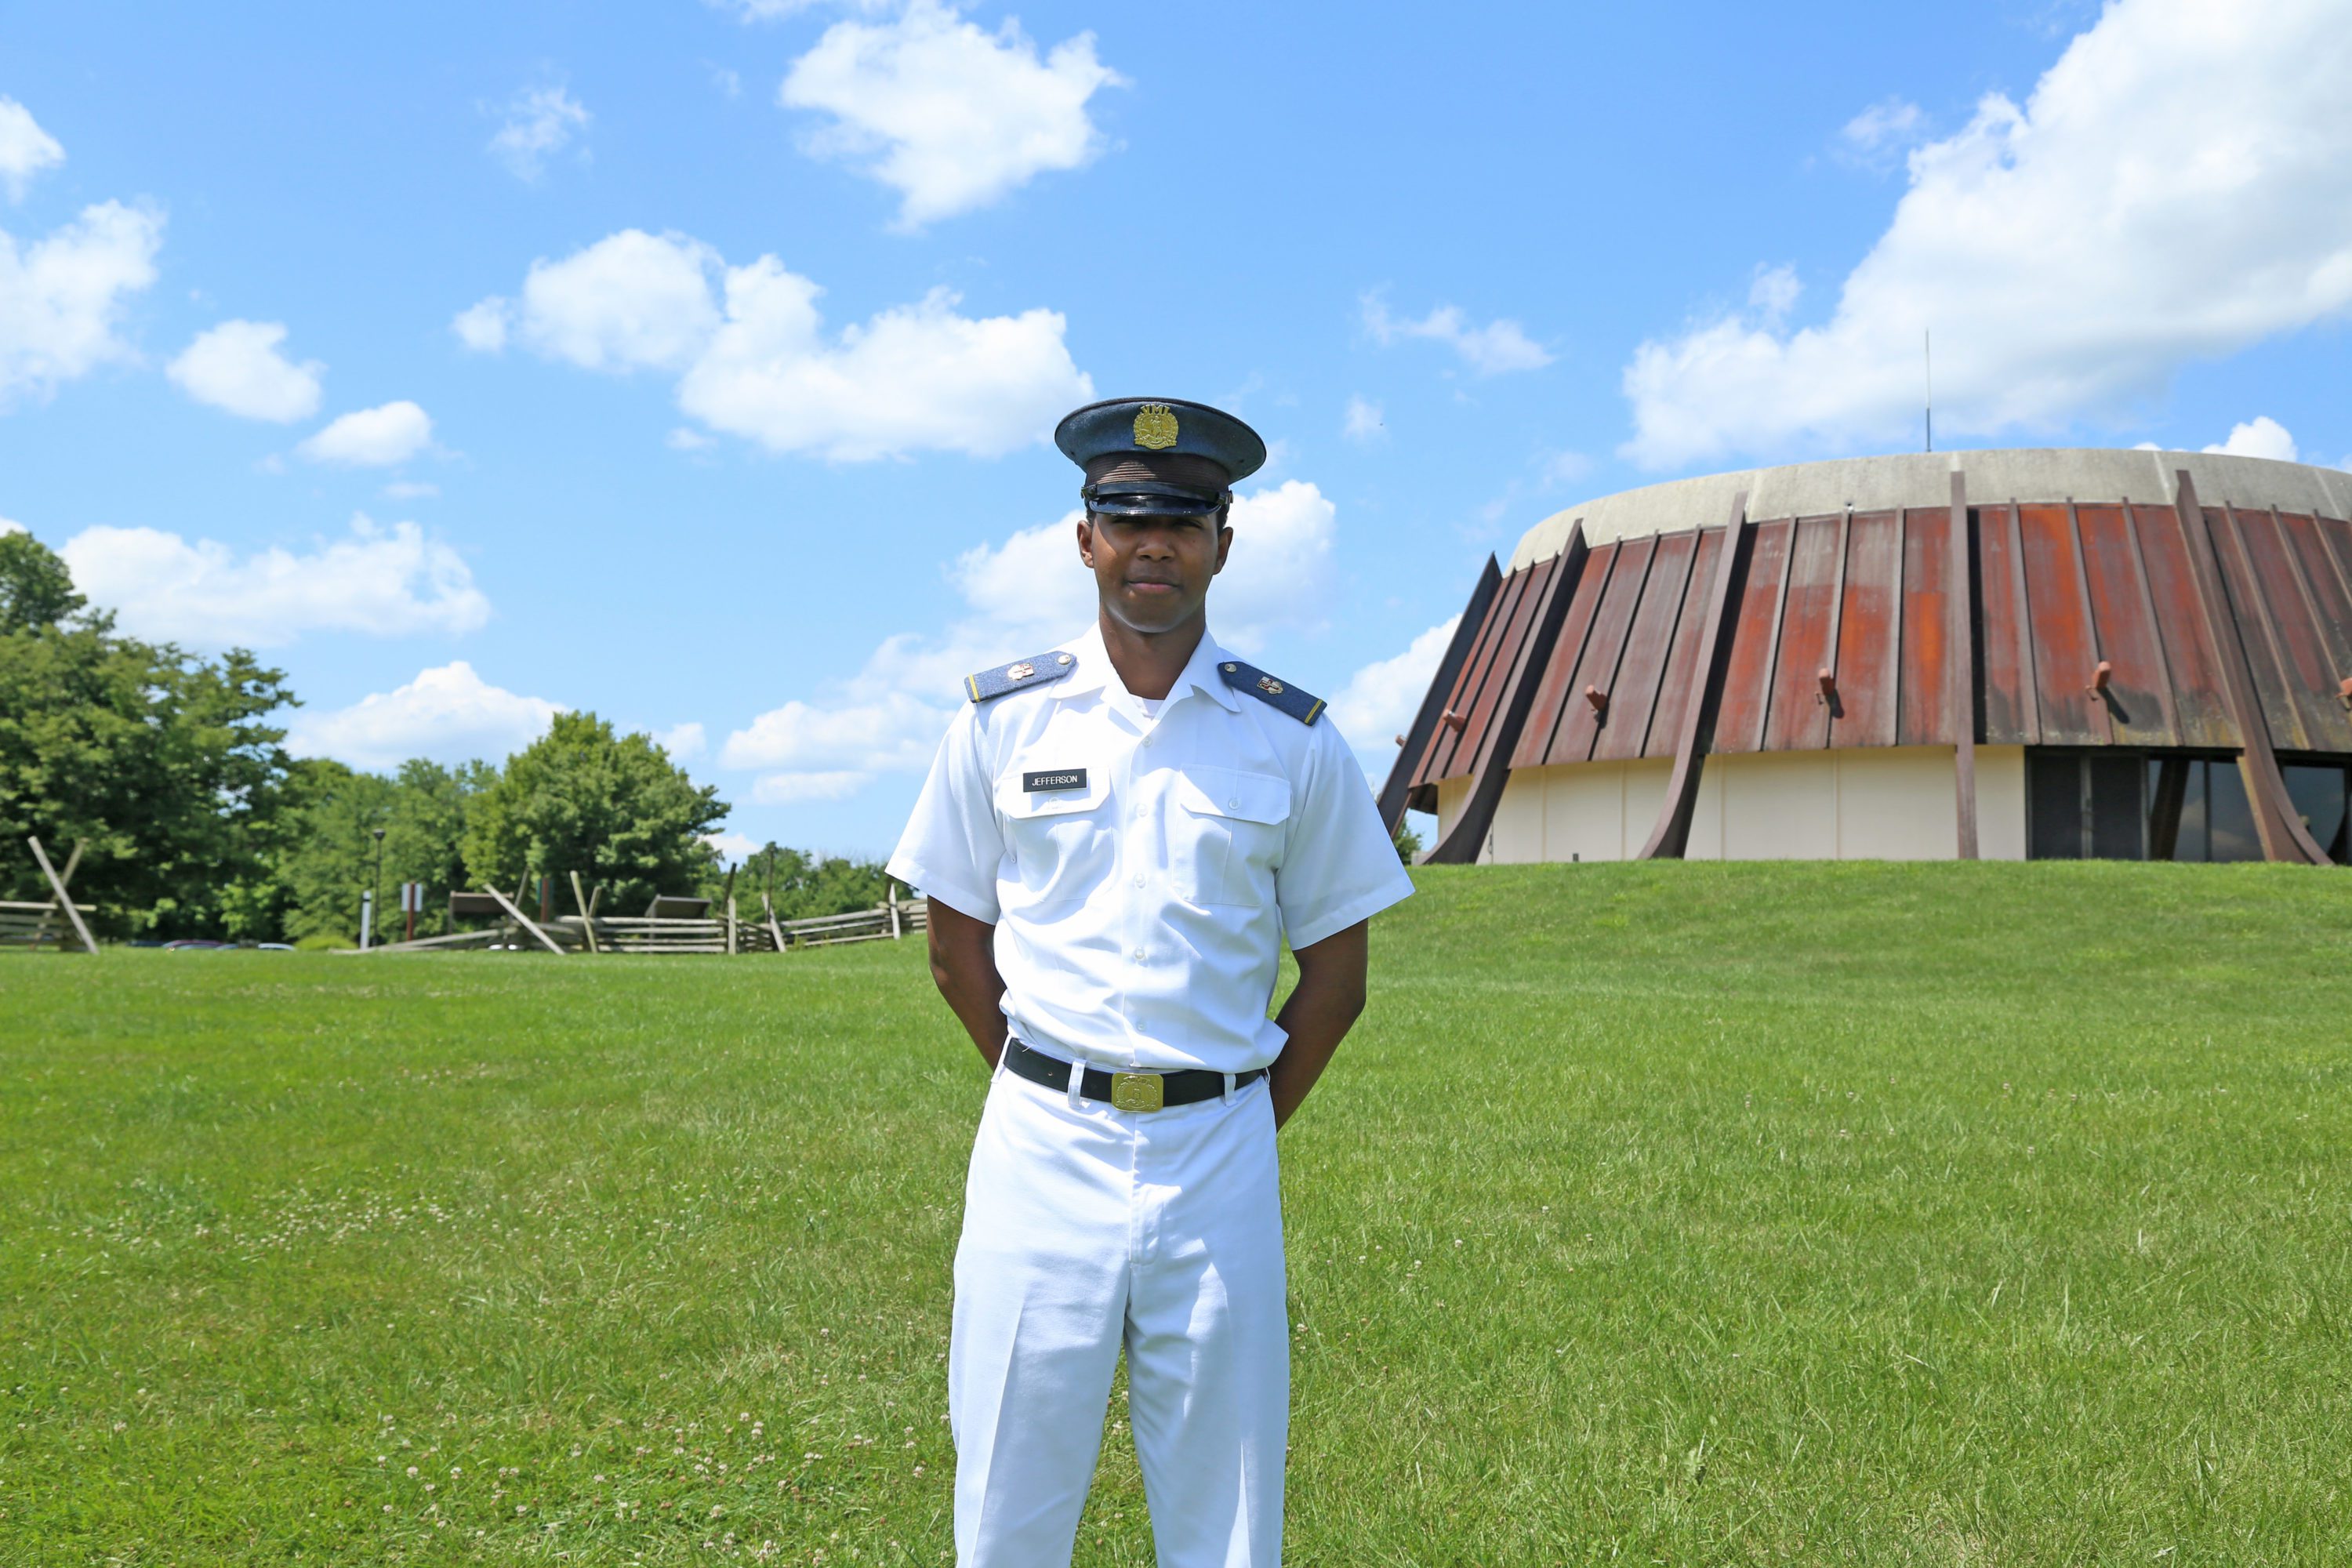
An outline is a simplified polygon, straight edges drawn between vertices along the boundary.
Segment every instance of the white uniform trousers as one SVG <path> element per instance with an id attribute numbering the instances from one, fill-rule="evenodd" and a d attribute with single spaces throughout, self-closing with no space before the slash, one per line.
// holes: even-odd
<path id="1" fill-rule="evenodd" d="M 950 1422 L 957 1452 L 955 1536 L 961 1568 L 1049 1568 L 1068 1563 L 1098 1454 L 1110 1384 L 1122 1344 L 1129 1362 L 1129 1409 L 1160 1568 L 1275 1568 L 1279 1560 L 1289 1395 L 1286 1282 L 1273 1117 L 1265 1079 L 1221 1098 L 1148 1113 L 1128 1113 L 998 1072 L 974 1143 L 957 1260 L 950 1370 Z"/>

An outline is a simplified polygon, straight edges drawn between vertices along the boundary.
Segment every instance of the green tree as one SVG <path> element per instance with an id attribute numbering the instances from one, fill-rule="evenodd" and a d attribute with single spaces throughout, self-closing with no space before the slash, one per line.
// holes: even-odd
<path id="1" fill-rule="evenodd" d="M 116 634 L 110 616 L 84 609 L 62 562 L 26 533 L 0 536 L 0 897 L 46 897 L 47 889 L 18 845 L 36 833 L 62 855 L 77 839 L 87 843 L 74 893 L 100 906 L 99 927 L 113 935 L 273 937 L 281 908 L 272 868 L 289 767 L 272 713 L 293 700 L 281 674 L 236 648 L 211 660 Z"/>
<path id="2" fill-rule="evenodd" d="M 509 759 L 499 777 L 473 798 L 463 847 L 467 872 L 475 882 L 511 889 L 528 877 L 579 875 L 584 887 L 604 887 L 603 911 L 633 913 L 657 893 L 680 893 L 698 887 L 716 857 L 701 837 L 724 818 L 729 809 L 713 786 L 698 786 L 645 734 L 616 735 L 612 725 L 590 712 L 558 714 L 548 734 Z"/>
<path id="3" fill-rule="evenodd" d="M 385 898 L 393 911 L 380 932 L 388 941 L 406 929 L 398 912 L 396 889 L 402 881 L 415 881 L 424 885 L 425 903 L 415 926 L 419 936 L 440 934 L 449 929 L 446 893 L 470 886 L 464 858 L 465 835 L 475 802 L 499 777 L 496 767 L 476 760 L 450 769 L 422 758 L 403 763 L 395 776 L 384 843 Z"/>
<path id="4" fill-rule="evenodd" d="M 282 934 L 289 941 L 325 937 L 355 945 L 360 932 L 362 892 L 370 887 L 377 860 L 373 831 L 391 822 L 395 787 L 392 781 L 327 760 L 305 760 L 295 763 L 292 792 L 299 800 L 289 842 L 275 868 L 287 899 Z M 381 939 L 387 926 L 379 920 L 376 935 Z"/>
<path id="5" fill-rule="evenodd" d="M 26 532 L 12 531 L 0 535 L 0 633 L 56 626 L 83 610 L 86 601 L 73 588 L 69 571 L 62 560 Z"/>
<path id="6" fill-rule="evenodd" d="M 779 920 L 811 918 L 871 909 L 886 902 L 889 880 L 880 861 L 822 856 L 770 843 L 741 864 L 735 892 L 739 909 L 748 916 L 758 910 L 761 893 L 771 890 Z M 706 881 L 705 891 L 715 899 L 725 879 L 716 874 Z"/>

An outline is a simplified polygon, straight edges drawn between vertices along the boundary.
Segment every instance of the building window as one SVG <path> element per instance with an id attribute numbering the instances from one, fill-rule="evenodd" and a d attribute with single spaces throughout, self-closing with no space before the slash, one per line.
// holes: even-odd
<path id="1" fill-rule="evenodd" d="M 2148 825 L 2147 771 L 2141 753 L 2132 752 L 2032 750 L 2028 752 L 2028 858 L 2036 859 L 2077 858 L 2141 859 L 2147 858 L 2147 830 Z"/>
<path id="2" fill-rule="evenodd" d="M 2205 758 L 2175 755 L 2147 759 L 2145 782 L 2149 804 L 2148 857 L 2152 858 L 2195 862 L 2255 861 L 2264 858 L 2238 761 L 2233 757 Z M 2315 838 L 2338 865 L 2352 861 L 2352 766 L 2332 760 L 2282 763 L 2281 768 L 2293 805 Z"/>

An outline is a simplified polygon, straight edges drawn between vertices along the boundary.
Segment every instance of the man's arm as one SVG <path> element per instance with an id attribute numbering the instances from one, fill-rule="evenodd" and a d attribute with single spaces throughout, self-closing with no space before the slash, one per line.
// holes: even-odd
<path id="1" fill-rule="evenodd" d="M 1307 947 L 1294 951 L 1300 976 L 1275 1020 L 1287 1033 L 1287 1042 L 1269 1071 L 1272 1103 L 1277 1129 L 1286 1122 L 1308 1094 L 1365 1005 L 1368 962 L 1368 921 L 1359 921 Z"/>
<path id="2" fill-rule="evenodd" d="M 992 956 L 993 924 L 961 913 L 935 897 L 928 900 L 928 945 L 931 971 L 939 991 L 967 1031 L 993 1072 L 1006 1039 L 1007 1023 L 998 1005 L 1006 988 Z M 1361 994 L 1361 963 L 1360 955 L 1358 994 Z"/>

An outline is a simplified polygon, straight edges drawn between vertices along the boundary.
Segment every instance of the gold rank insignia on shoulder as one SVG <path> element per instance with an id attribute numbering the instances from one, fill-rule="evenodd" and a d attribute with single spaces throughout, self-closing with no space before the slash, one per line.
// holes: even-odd
<path id="1" fill-rule="evenodd" d="M 1247 664 L 1237 661 L 1220 662 L 1219 674 L 1229 688 L 1250 694 L 1304 724 L 1312 726 L 1325 707 L 1324 701 Z"/>
<path id="2" fill-rule="evenodd" d="M 1136 415 L 1133 424 L 1133 437 L 1136 447 L 1152 450 L 1164 450 L 1174 446 L 1179 438 L 1179 424 L 1174 415 L 1167 404 L 1150 403 L 1143 405 Z"/>
<path id="3" fill-rule="evenodd" d="M 1059 680 L 1074 671 L 1074 658 L 1066 651 L 1015 661 L 964 678 L 967 695 L 973 702 L 982 702 L 1015 691 Z"/>

